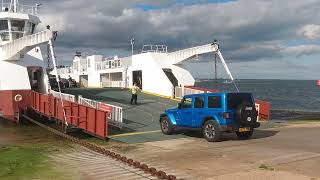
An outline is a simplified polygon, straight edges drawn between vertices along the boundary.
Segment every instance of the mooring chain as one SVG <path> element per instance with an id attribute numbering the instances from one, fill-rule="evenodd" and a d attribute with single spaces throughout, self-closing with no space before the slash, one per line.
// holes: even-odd
<path id="1" fill-rule="evenodd" d="M 173 180 L 177 180 L 176 176 L 172 175 L 166 175 L 168 174 L 163 171 L 155 169 L 157 168 L 150 167 L 146 164 L 135 161 L 119 154 L 111 151 L 103 147 L 101 147 L 97 145 L 80 139 L 66 134 L 59 131 L 55 129 L 45 125 L 25 115 L 23 115 L 24 118 L 37 125 L 48 130 L 50 132 L 67 139 L 71 141 L 87 148 L 93 151 L 111 158 L 130 166 L 137 168 L 143 171 L 159 178 L 160 179 Z"/>
<path id="2" fill-rule="evenodd" d="M 49 90 L 48 103 L 49 113 L 50 119 L 52 115 L 51 112 L 51 95 L 52 97 L 51 91 L 51 87 L 49 75 L 50 73 L 50 59 L 51 61 L 50 54 L 50 46 L 51 45 L 47 44 L 47 69 L 48 73 L 47 71 L 48 79 L 48 92 Z"/>

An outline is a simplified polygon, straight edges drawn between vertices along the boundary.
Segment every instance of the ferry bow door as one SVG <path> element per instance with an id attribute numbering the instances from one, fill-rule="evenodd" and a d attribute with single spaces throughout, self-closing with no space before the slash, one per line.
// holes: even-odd
<path id="1" fill-rule="evenodd" d="M 171 69 L 168 69 L 164 68 L 163 70 L 170 81 L 174 87 L 178 86 L 178 81 L 174 74 L 173 74 Z"/>
<path id="2" fill-rule="evenodd" d="M 142 71 L 140 70 L 136 71 L 131 72 L 133 73 L 133 77 L 132 75 L 133 79 L 133 84 L 136 84 L 142 91 Z"/>
<path id="3" fill-rule="evenodd" d="M 164 68 L 163 71 L 165 73 L 167 77 L 170 81 L 173 87 L 173 96 L 175 96 L 175 87 L 178 86 L 178 81 L 174 74 L 173 73 L 171 69 Z"/>
<path id="4" fill-rule="evenodd" d="M 79 78 L 79 83 L 80 87 L 88 87 L 88 75 L 80 75 Z"/>
<path id="5" fill-rule="evenodd" d="M 44 89 L 45 85 L 44 87 L 43 75 L 43 71 L 42 67 L 27 67 L 28 74 L 31 88 L 33 91 L 40 92 L 42 93 Z"/>

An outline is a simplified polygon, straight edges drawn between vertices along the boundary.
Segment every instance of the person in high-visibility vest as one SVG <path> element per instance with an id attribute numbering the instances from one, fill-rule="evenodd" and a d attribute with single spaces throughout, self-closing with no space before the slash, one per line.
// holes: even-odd
<path id="1" fill-rule="evenodd" d="M 137 103 L 137 95 L 139 90 L 140 92 L 140 88 L 134 83 L 131 89 L 130 90 L 132 97 L 131 95 L 131 99 L 130 104 L 133 104 L 133 100 L 136 105 Z"/>

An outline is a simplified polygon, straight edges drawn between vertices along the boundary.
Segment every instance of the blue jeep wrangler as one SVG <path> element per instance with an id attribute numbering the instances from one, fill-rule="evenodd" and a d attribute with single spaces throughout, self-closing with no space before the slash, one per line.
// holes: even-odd
<path id="1" fill-rule="evenodd" d="M 257 112 L 252 94 L 248 93 L 208 93 L 204 94 L 185 95 L 178 105 L 178 108 L 170 109 L 166 110 L 165 113 L 160 115 L 160 123 L 161 129 L 164 134 L 172 134 L 177 128 L 188 129 L 192 129 L 201 130 L 205 138 L 210 142 L 219 141 L 223 132 L 235 132 L 240 139 L 247 139 L 251 137 L 253 133 L 253 129 L 258 127 L 261 125 L 257 121 Z"/>

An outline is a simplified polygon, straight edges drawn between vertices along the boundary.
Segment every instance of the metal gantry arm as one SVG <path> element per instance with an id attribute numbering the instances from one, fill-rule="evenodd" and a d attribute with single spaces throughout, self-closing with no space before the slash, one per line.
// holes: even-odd
<path id="1" fill-rule="evenodd" d="M 232 81 L 232 82 L 234 85 L 238 93 L 239 91 L 239 90 L 230 71 L 225 61 L 224 57 L 223 57 L 218 45 L 217 42 L 215 42 L 211 45 L 217 50 L 214 53 L 218 55 L 220 60 L 222 63 L 225 70 Z"/>
<path id="2" fill-rule="evenodd" d="M 48 44 L 50 48 L 50 50 L 53 66 L 53 72 L 56 77 L 56 80 L 58 84 L 59 94 L 60 98 L 63 111 L 64 119 L 64 123 L 66 126 L 67 128 L 68 124 L 66 120 L 66 114 L 64 106 L 64 103 L 62 97 L 60 84 L 60 80 L 58 75 L 57 66 L 56 60 L 53 48 L 53 45 L 52 40 L 55 38 L 53 38 L 49 40 Z"/>

